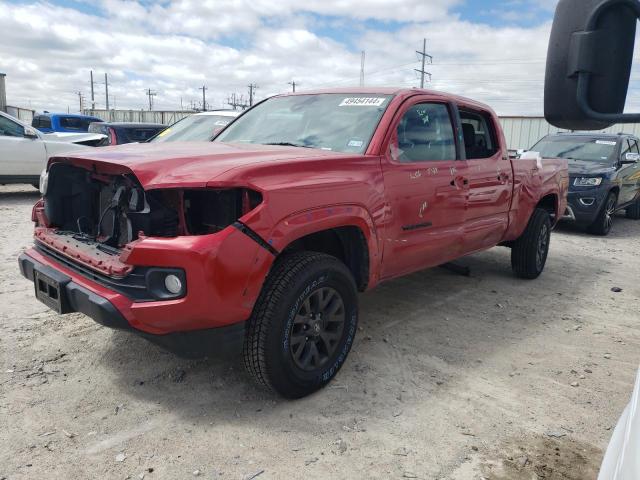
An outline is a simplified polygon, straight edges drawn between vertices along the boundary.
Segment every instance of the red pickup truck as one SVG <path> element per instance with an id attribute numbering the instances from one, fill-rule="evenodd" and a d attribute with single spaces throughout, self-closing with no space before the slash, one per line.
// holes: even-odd
<path id="1" fill-rule="evenodd" d="M 41 179 L 42 198 L 34 207 L 35 245 L 18 258 L 22 274 L 34 282 L 36 297 L 60 313 L 79 311 L 106 326 L 130 330 L 186 356 L 243 351 L 246 367 L 257 380 L 285 397 L 302 397 L 328 384 L 343 364 L 355 338 L 358 315 L 358 293 L 385 281 L 499 245 L 511 248 L 511 264 L 516 276 L 533 280 L 543 271 L 552 228 L 565 209 L 568 179 L 565 160 L 510 160 L 498 119 L 489 107 L 467 99 L 421 89 L 337 89 L 276 96 L 257 104 L 224 129 L 212 143 L 139 144 L 105 148 L 52 159 Z"/>

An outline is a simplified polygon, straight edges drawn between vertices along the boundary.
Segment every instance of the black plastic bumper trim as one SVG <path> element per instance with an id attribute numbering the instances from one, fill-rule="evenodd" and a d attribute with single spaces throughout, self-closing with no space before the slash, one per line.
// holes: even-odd
<path id="1" fill-rule="evenodd" d="M 237 229 L 246 235 L 268 251 L 275 256 L 276 256 L 280 253 L 272 246 L 256 233 L 243 223 L 236 221 L 232 226 Z"/>

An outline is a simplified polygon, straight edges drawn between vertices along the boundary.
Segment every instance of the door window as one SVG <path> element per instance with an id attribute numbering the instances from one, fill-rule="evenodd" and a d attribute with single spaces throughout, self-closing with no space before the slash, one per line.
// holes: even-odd
<path id="1" fill-rule="evenodd" d="M 452 160 L 456 160 L 455 138 L 450 115 L 446 105 L 434 103 L 424 103 L 412 106 L 404 115 L 398 124 L 397 130 L 398 144 L 398 153 L 394 156 L 398 161 L 406 163 L 413 162 L 422 162 Z"/>
<path id="2" fill-rule="evenodd" d="M 24 128 L 20 125 L 6 118 L 7 117 L 0 116 L 0 136 L 20 137 L 24 137 Z"/>
<path id="3" fill-rule="evenodd" d="M 498 147 L 497 137 L 493 122 L 488 114 L 484 113 L 468 111 L 461 109 L 460 112 L 461 123 L 463 131 L 465 150 L 467 159 L 479 159 L 491 157 L 497 153 Z"/>
<path id="4" fill-rule="evenodd" d="M 640 150 L 639 152 L 637 141 L 633 139 L 628 139 L 629 145 L 629 152 L 634 153 L 640 153 Z"/>

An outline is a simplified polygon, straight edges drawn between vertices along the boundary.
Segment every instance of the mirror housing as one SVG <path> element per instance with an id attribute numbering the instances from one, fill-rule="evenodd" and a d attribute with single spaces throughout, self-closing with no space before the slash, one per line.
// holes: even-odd
<path id="1" fill-rule="evenodd" d="M 40 137 L 39 136 L 35 128 L 26 126 L 24 129 L 24 135 L 23 133 L 24 138 L 34 139 L 38 139 Z"/>
<path id="2" fill-rule="evenodd" d="M 629 152 L 624 155 L 621 159 L 621 164 L 632 164 L 637 163 L 640 159 L 640 154 L 636 153 Z"/>
<path id="3" fill-rule="evenodd" d="M 628 90 L 634 48 L 637 19 L 640 15 L 640 0 L 560 0 L 557 7 L 549 43 L 545 82 L 545 116 L 548 122 L 559 128 L 573 130 L 601 130 L 615 123 L 630 123 L 640 121 L 640 115 L 622 115 Z"/>

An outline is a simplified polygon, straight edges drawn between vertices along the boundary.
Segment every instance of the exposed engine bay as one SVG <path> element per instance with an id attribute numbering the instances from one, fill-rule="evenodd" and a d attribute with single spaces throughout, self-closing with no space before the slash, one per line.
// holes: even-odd
<path id="1" fill-rule="evenodd" d="M 36 236 L 52 247 L 51 236 L 65 237 L 65 242 L 74 250 L 81 249 L 85 254 L 88 247 L 97 249 L 101 254 L 118 255 L 126 245 L 142 237 L 175 237 L 181 235 L 203 235 L 217 233 L 263 202 L 260 193 L 245 188 L 213 189 L 170 189 L 144 190 L 132 174 L 108 175 L 63 163 L 54 163 L 50 168 L 46 179 L 42 206 L 45 222 L 46 231 Z"/>

